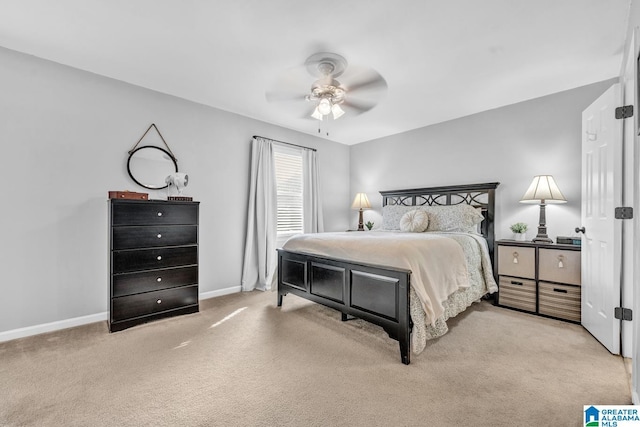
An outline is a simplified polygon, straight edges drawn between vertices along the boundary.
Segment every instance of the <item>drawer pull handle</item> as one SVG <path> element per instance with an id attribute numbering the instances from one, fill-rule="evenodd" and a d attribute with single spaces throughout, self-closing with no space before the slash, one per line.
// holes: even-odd
<path id="1" fill-rule="evenodd" d="M 514 251 L 513 254 L 513 262 L 514 264 L 518 264 L 518 259 L 519 255 L 518 252 Z"/>
<path id="2" fill-rule="evenodd" d="M 162 212 L 158 212 L 157 215 L 159 217 L 160 217 L 164 214 Z"/>
<path id="3" fill-rule="evenodd" d="M 158 281 L 156 282 L 161 282 L 162 280 L 161 276 L 160 278 L 159 276 L 156 280 Z"/>
<path id="4" fill-rule="evenodd" d="M 159 261 L 163 258 L 161 256 L 157 256 L 157 260 Z"/>
<path id="5" fill-rule="evenodd" d="M 555 292 L 563 293 L 567 293 L 569 292 L 565 289 L 553 288 L 554 293 Z"/>
<path id="6" fill-rule="evenodd" d="M 564 268 L 564 259 L 563 255 L 559 255 L 558 258 L 558 268 Z"/>
<path id="7" fill-rule="evenodd" d="M 511 284 L 514 285 L 522 286 L 524 285 L 523 282 L 511 281 Z"/>
<path id="8" fill-rule="evenodd" d="M 161 238 L 163 236 L 160 234 L 161 233 L 157 234 L 157 238 Z"/>
<path id="9" fill-rule="evenodd" d="M 156 302 L 158 303 L 156 304 L 161 304 L 162 302 L 161 298 L 160 300 L 159 298 Z"/>

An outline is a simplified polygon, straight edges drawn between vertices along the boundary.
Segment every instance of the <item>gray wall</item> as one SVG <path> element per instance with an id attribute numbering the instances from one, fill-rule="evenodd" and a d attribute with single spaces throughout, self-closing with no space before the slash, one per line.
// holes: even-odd
<path id="1" fill-rule="evenodd" d="M 377 191 L 445 185 L 490 182 L 500 182 L 497 192 L 496 238 L 512 238 L 509 225 L 515 222 L 524 222 L 529 225 L 528 238 L 536 237 L 539 213 L 539 206 L 518 203 L 536 174 L 552 174 L 569 203 L 561 205 L 548 205 L 547 210 L 548 234 L 553 238 L 558 235 L 574 235 L 574 228 L 580 224 L 581 140 L 581 112 L 613 83 L 615 79 L 575 89 L 391 136 L 351 146 L 351 193 L 367 192 L 373 206 L 372 211 L 365 212 L 365 222 L 369 220 L 381 225 L 381 197 Z M 352 226 L 358 221 L 355 214 L 350 217 Z"/>
<path id="2" fill-rule="evenodd" d="M 0 135 L 4 184 L 2 188 L 0 267 L 2 273 L 0 307 L 0 332 L 86 316 L 104 317 L 108 296 L 107 265 L 107 191 L 112 190 L 146 191 L 131 181 L 126 172 L 127 152 L 152 122 L 156 124 L 178 159 L 180 170 L 189 173 L 190 181 L 185 192 L 201 202 L 200 255 L 200 290 L 209 296 L 239 289 L 245 231 L 251 138 L 254 134 L 317 148 L 322 180 L 325 225 L 328 232 L 348 228 L 349 181 L 349 147 L 74 69 L 54 63 L 0 48 Z M 151 191 L 150 198 L 166 198 L 166 191 Z"/>

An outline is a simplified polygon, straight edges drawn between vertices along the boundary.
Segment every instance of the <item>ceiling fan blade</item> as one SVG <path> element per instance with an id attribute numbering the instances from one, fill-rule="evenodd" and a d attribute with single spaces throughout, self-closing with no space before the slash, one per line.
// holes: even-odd
<path id="1" fill-rule="evenodd" d="M 341 105 L 345 107 L 349 110 L 347 114 L 360 114 L 368 111 L 375 107 L 376 103 L 375 102 L 359 101 L 360 100 L 347 99 Z"/>
<path id="2" fill-rule="evenodd" d="M 367 70 L 363 70 L 350 76 L 348 80 L 345 75 L 344 81 L 344 85 L 348 92 L 352 93 L 356 91 L 373 90 L 385 90 L 387 86 L 386 80 L 378 73 L 373 70 L 369 69 Z"/>
<path id="3" fill-rule="evenodd" d="M 304 101 L 306 102 L 305 95 L 300 93 L 293 93 L 271 92 L 267 92 L 265 95 L 266 100 L 271 103 L 275 103 L 279 102 Z"/>

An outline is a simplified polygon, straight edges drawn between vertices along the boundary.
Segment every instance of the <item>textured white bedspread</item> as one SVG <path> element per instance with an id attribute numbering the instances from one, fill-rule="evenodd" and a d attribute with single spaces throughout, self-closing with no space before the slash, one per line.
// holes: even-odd
<path id="1" fill-rule="evenodd" d="M 306 234 L 294 236 L 285 243 L 283 249 L 295 252 L 300 252 L 333 258 L 412 270 L 411 284 L 422 304 L 427 322 L 433 324 L 444 312 L 443 304 L 451 294 L 470 285 L 466 261 L 461 244 L 443 234 L 427 233 L 411 233 L 380 231 L 369 231 L 367 232 L 351 232 Z"/>

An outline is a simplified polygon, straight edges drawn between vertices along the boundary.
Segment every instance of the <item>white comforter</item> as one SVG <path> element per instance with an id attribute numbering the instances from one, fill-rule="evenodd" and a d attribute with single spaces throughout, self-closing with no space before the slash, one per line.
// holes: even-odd
<path id="1" fill-rule="evenodd" d="M 451 294 L 470 285 L 465 257 L 461 245 L 444 234 L 429 233 L 375 232 L 369 232 L 353 232 L 306 234 L 294 236 L 285 243 L 283 249 L 345 260 L 406 269 L 412 272 L 411 283 L 423 306 L 427 322 L 433 324 L 444 312 L 443 304 Z"/>

